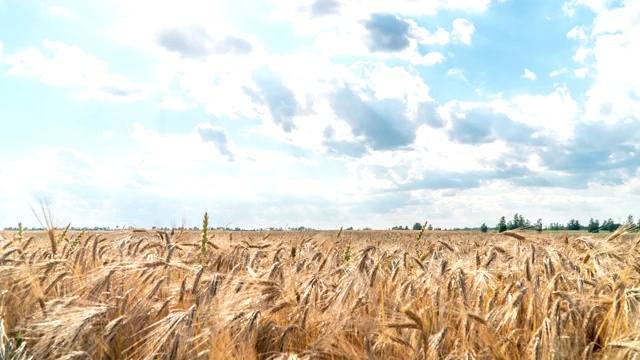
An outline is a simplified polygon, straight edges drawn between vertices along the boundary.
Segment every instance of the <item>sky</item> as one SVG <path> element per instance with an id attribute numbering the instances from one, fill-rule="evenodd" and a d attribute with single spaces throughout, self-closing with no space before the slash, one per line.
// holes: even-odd
<path id="1" fill-rule="evenodd" d="M 56 1 L 0 0 L 0 227 L 39 225 L 32 211 L 42 201 L 49 204 L 55 224 L 82 226 L 200 226 L 203 213 L 209 211 L 211 225 L 247 228 L 308 227 L 331 229 L 350 226 L 383 229 L 427 220 L 436 227 L 494 226 L 500 217 L 520 213 L 533 221 L 566 223 L 573 217 L 585 224 L 589 218 L 623 220 L 630 214 L 640 216 L 640 39 L 640 0 L 605 0 L 295 0 L 136 0 L 62 0 Z"/>

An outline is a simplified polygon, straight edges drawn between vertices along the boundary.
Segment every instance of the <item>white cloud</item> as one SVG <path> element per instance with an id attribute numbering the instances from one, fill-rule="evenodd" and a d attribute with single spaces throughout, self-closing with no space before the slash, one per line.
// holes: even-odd
<path id="1" fill-rule="evenodd" d="M 270 0 L 276 9 L 270 14 L 271 18 L 276 19 L 291 21 L 297 33 L 316 33 L 320 30 L 329 28 L 339 25 L 343 25 L 354 20 L 368 18 L 371 13 L 390 13 L 402 15 L 433 15 L 442 10 L 456 10 L 474 12 L 485 12 L 490 4 L 491 0 L 456 0 L 434 1 L 425 3 L 412 0 L 400 0 L 392 3 L 384 0 L 357 0 L 342 2 L 338 12 L 332 16 L 310 19 L 311 6 L 314 0 L 306 0 L 293 2 Z"/>
<path id="2" fill-rule="evenodd" d="M 146 52 L 157 60 L 154 69 L 159 83 L 157 90 L 163 97 L 156 107 L 167 109 L 181 110 L 201 106 L 210 114 L 217 116 L 227 116 L 235 120 L 241 117 L 256 118 L 260 116 L 259 111 L 243 88 L 251 85 L 253 73 L 259 68 L 267 67 L 276 62 L 277 57 L 267 54 L 256 36 L 243 33 L 237 30 L 231 22 L 229 2 L 221 1 L 212 2 L 197 0 L 189 0 L 179 3 L 144 0 L 133 2 L 117 1 L 123 15 L 111 28 L 110 35 L 118 42 L 129 45 Z M 154 8 L 154 16 L 148 16 L 148 8 Z M 299 64 L 295 64 L 294 68 L 299 68 Z"/>
<path id="3" fill-rule="evenodd" d="M 535 73 L 528 69 L 525 69 L 524 71 L 523 78 L 525 78 L 531 80 L 536 80 L 537 76 Z"/>
<path id="4" fill-rule="evenodd" d="M 445 61 L 445 58 L 443 54 L 439 52 L 435 51 L 434 52 L 430 52 L 426 54 L 423 56 L 419 56 L 416 58 L 412 60 L 412 63 L 416 64 L 429 66 L 441 63 Z"/>
<path id="5" fill-rule="evenodd" d="M 114 0 L 112 3 L 116 11 L 120 16 L 110 29 L 109 34 L 117 41 L 144 50 L 157 57 L 177 57 L 177 55 L 170 56 L 168 51 L 160 45 L 158 41 L 162 31 L 177 29 L 194 29 L 198 31 L 198 41 L 218 41 L 229 35 L 236 35 L 246 39 L 247 36 L 238 32 L 229 20 L 231 16 L 228 5 L 229 1 L 184 0 L 179 2 L 165 1 L 139 0 L 134 2 L 123 0 Z M 212 39 L 204 39 L 202 34 L 206 34 Z M 149 16 L 149 9 L 153 9 L 153 16 Z M 248 40 L 253 41 L 250 37 Z"/>
<path id="6" fill-rule="evenodd" d="M 54 5 L 48 5 L 43 2 L 40 2 L 40 6 L 45 9 L 45 11 L 51 15 L 56 16 L 69 17 L 72 15 L 71 14 L 68 9 L 65 8 L 60 6 Z"/>
<path id="7" fill-rule="evenodd" d="M 463 70 L 457 68 L 453 68 L 448 70 L 447 75 L 456 77 L 466 82 L 468 82 L 468 81 L 464 74 Z"/>
<path id="8" fill-rule="evenodd" d="M 632 15 L 640 13 L 635 4 L 625 3 L 622 11 L 608 10 L 606 1 L 573 0 L 565 4 L 567 14 L 580 6 L 597 11 L 593 25 L 570 25 L 556 35 L 575 40 L 574 66 L 548 61 L 558 67 L 549 73 L 554 90 L 546 94 L 517 95 L 497 82 L 486 88 L 476 88 L 486 81 L 474 62 L 458 69 L 456 49 L 477 42 L 474 24 L 460 17 L 471 11 L 486 11 L 490 0 L 397 1 L 369 0 L 344 1 L 312 16 L 313 0 L 293 2 L 275 0 L 266 6 L 247 0 L 233 1 L 186 0 L 182 2 L 114 0 L 113 12 L 120 16 L 109 33 L 114 39 L 149 54 L 159 86 L 147 87 L 133 83 L 100 60 L 80 48 L 52 41 L 6 56 L 10 76 L 30 76 L 50 85 L 70 88 L 75 98 L 138 98 L 128 90 L 140 90 L 140 98 L 152 91 L 157 92 L 156 108 L 178 110 L 200 107 L 212 118 L 252 121 L 226 129 L 208 121 L 174 132 L 160 131 L 150 125 L 135 124 L 124 150 L 93 158 L 74 149 L 45 149 L 21 163 L 0 159 L 0 188 L 16 188 L 21 197 L 45 188 L 70 209 L 112 208 L 87 220 L 113 218 L 133 207 L 124 200 L 134 197 L 144 211 L 160 208 L 171 216 L 202 211 L 211 203 L 238 217 L 240 226 L 265 226 L 265 222 L 310 221 L 299 225 L 328 226 L 341 225 L 382 226 L 428 215 L 438 225 L 462 225 L 459 219 L 469 219 L 472 225 L 497 220 L 506 208 L 530 207 L 526 216 L 557 215 L 560 222 L 579 205 L 581 213 L 615 211 L 602 196 L 626 187 L 592 188 L 593 192 L 532 187 L 536 179 L 553 188 L 558 178 L 584 186 L 585 180 L 552 167 L 567 165 L 547 159 L 550 152 L 562 160 L 581 160 L 567 144 L 580 145 L 585 132 L 581 105 L 571 95 L 585 92 L 571 87 L 588 83 L 574 80 L 589 77 L 595 84 L 587 93 L 587 120 L 622 123 L 639 114 L 638 100 L 638 25 Z M 251 34 L 252 16 L 260 16 L 261 27 L 277 20 L 289 24 L 305 49 L 281 50 L 289 44 L 278 44 L 278 55 L 268 53 L 274 44 L 261 42 L 262 33 Z M 366 25 L 374 13 L 391 15 L 400 31 L 394 35 L 402 46 L 376 47 Z M 440 28 L 422 20 L 443 10 L 454 17 L 450 27 Z M 118 138 L 113 130 L 96 131 L 101 142 L 112 143 L 126 135 L 118 125 Z M 0 208 L 12 209 L 18 195 L 0 193 Z M 451 97 L 439 106 L 431 96 L 431 88 L 442 88 L 438 96 Z M 511 194 L 505 203 L 488 202 L 498 191 Z M 464 96 L 488 101 L 459 101 L 456 85 L 465 87 Z M 526 68 L 522 78 L 537 80 L 537 74 Z M 37 176 L 33 169 L 51 171 L 50 177 Z M 232 18 L 247 14 L 237 29 Z M 133 214 L 146 221 L 156 215 Z M 396 143 L 383 142 L 393 136 L 401 139 Z M 266 149 L 261 142 L 281 144 Z M 337 107 L 340 95 L 349 100 Z M 584 150 L 599 153 L 603 146 Z M 567 210 L 553 210 L 552 206 L 565 206 Z M 247 129 L 257 119 L 261 124 Z M 611 156 L 623 158 L 619 150 Z M 590 204 L 601 209 L 586 210 Z M 448 66 L 433 66 L 448 61 Z"/>
<path id="9" fill-rule="evenodd" d="M 579 113 L 578 105 L 566 87 L 559 87 L 549 94 L 545 95 L 522 95 L 513 97 L 509 102 L 494 102 L 494 105 L 497 110 L 506 114 L 513 120 L 526 124 L 540 130 L 540 134 L 554 137 L 561 140 L 566 140 L 572 136 L 577 117 Z"/>
<path id="10" fill-rule="evenodd" d="M 469 21 L 465 19 L 460 18 L 453 21 L 453 30 L 451 34 L 453 38 L 460 42 L 464 44 L 471 44 L 471 37 L 475 30 L 475 26 Z"/>
<path id="11" fill-rule="evenodd" d="M 33 218 L 29 206 L 30 199 L 47 198 L 55 202 L 58 207 L 65 207 L 62 214 L 55 212 L 56 217 L 61 221 L 89 224 L 95 223 L 97 219 L 106 219 L 99 216 L 101 205 L 94 202 L 97 193 L 109 193 L 124 188 L 128 181 L 120 169 L 121 164 L 108 162 L 100 163 L 96 162 L 89 154 L 68 146 L 66 147 L 41 147 L 32 155 L 13 160 L 4 160 L 0 158 L 2 169 L 13 176 L 0 176 L 0 187 L 12 190 L 4 196 L 0 196 L 1 209 L 7 204 L 11 204 L 16 211 L 17 221 L 26 221 Z M 91 186 L 94 192 L 86 193 L 81 190 Z M 77 194 L 71 194 L 67 189 L 76 189 Z M 46 172 L 47 176 L 37 176 L 42 172 Z"/>
<path id="12" fill-rule="evenodd" d="M 566 16 L 573 16 L 575 13 L 575 9 L 581 6 L 585 7 L 596 13 L 599 13 L 606 10 L 607 6 L 614 0 L 571 0 L 563 3 L 563 10 Z"/>
<path id="13" fill-rule="evenodd" d="M 587 91 L 588 100 L 585 104 L 587 119 L 609 123 L 618 123 L 623 122 L 630 118 L 640 118 L 640 92 L 636 86 L 640 81 L 640 71 L 636 59 L 640 58 L 640 24 L 636 18 L 636 14 L 640 13 L 640 2 L 633 1 L 624 3 L 618 7 L 600 11 L 594 20 L 592 35 L 595 39 L 593 43 L 593 47 L 588 49 L 593 62 L 588 65 L 594 71 L 590 71 L 596 83 Z"/>
<path id="14" fill-rule="evenodd" d="M 576 68 L 573 72 L 576 78 L 581 79 L 585 78 L 589 71 L 589 69 L 585 67 L 577 69 Z"/>
<path id="15" fill-rule="evenodd" d="M 560 69 L 554 70 L 549 73 L 549 77 L 555 77 L 559 76 L 568 72 L 568 69 L 564 68 Z"/>
<path id="16" fill-rule="evenodd" d="M 408 126 L 414 126 L 419 120 L 419 111 L 421 103 L 428 103 L 432 101 L 429 95 L 429 88 L 415 71 L 399 66 L 391 67 L 381 62 L 363 62 L 355 63 L 348 67 L 337 65 L 326 70 L 326 79 L 323 70 L 318 74 L 299 74 L 295 71 L 286 71 L 293 68 L 285 65 L 280 68 L 273 66 L 282 77 L 282 83 L 292 91 L 300 107 L 308 108 L 307 99 L 314 99 L 308 110 L 298 112 L 292 119 L 296 127 L 290 133 L 286 133 L 268 118 L 269 110 L 267 106 L 261 106 L 259 112 L 265 114 L 259 117 L 265 120 L 264 126 L 255 131 L 297 146 L 321 152 L 326 149 L 321 135 L 326 127 L 331 127 L 335 132 L 333 140 L 353 142 L 362 140 L 352 133 L 350 125 L 346 121 L 335 114 L 330 98 L 336 89 L 335 85 L 327 86 L 326 82 L 346 85 L 366 102 L 386 101 L 398 105 L 397 109 L 388 109 L 388 111 L 398 111 L 398 116 L 406 116 Z"/>
<path id="17" fill-rule="evenodd" d="M 398 59 L 419 65 L 430 65 L 444 61 L 444 57 L 438 55 L 439 51 L 431 51 L 430 54 L 422 55 L 418 52 L 419 45 L 447 45 L 450 41 L 452 36 L 445 30 L 439 27 L 435 32 L 431 32 L 425 28 L 421 27 L 411 19 L 396 18 L 408 25 L 407 33 L 403 35 L 407 42 L 405 47 L 391 51 L 374 51 L 366 44 L 369 33 L 364 24 L 372 20 L 368 18 L 360 18 L 352 20 L 346 20 L 332 27 L 313 34 L 314 38 L 313 50 L 325 57 L 330 57 L 344 55 L 350 55 L 379 60 L 385 60 Z"/>
<path id="18" fill-rule="evenodd" d="M 583 41 L 587 39 L 587 36 L 585 32 L 585 27 L 581 26 L 575 26 L 566 34 L 567 38 L 574 40 L 579 40 Z"/>
<path id="19" fill-rule="evenodd" d="M 408 18 L 423 14 L 434 14 L 444 9 L 475 11 L 485 11 L 489 4 L 490 0 L 476 1 L 445 1 L 425 3 L 419 3 L 412 0 L 403 0 L 391 3 L 377 0 L 371 1 L 358 0 L 340 3 L 339 9 L 334 14 L 318 17 L 310 17 L 313 1 L 307 0 L 301 2 L 290 2 L 272 1 L 275 8 L 269 15 L 269 19 L 276 21 L 285 21 L 290 22 L 295 32 L 302 35 L 314 37 L 314 49 L 326 56 L 343 55 L 350 55 L 367 56 L 380 59 L 395 58 L 400 58 L 406 61 L 413 59 L 420 59 L 416 55 L 418 44 L 434 45 L 446 45 L 453 39 L 460 43 L 469 44 L 475 28 L 467 19 L 456 19 L 453 23 L 453 28 L 451 34 L 441 28 L 430 30 L 420 26 L 413 20 Z M 399 19 L 409 24 L 408 38 L 409 44 L 403 51 L 396 51 L 391 54 L 369 51 L 363 39 L 368 35 L 364 25 L 371 19 L 372 14 L 393 14 Z"/>
<path id="20" fill-rule="evenodd" d="M 134 130 L 131 134 L 131 138 L 136 142 L 140 150 L 139 156 L 144 159 L 146 166 L 161 166 L 168 163 L 177 168 L 187 170 L 194 170 L 206 165 L 221 164 L 226 163 L 229 159 L 229 155 L 225 152 L 234 153 L 238 152 L 233 143 L 227 139 L 228 150 L 220 149 L 217 143 L 205 140 L 201 132 L 202 129 L 209 129 L 219 132 L 220 128 L 207 123 L 198 124 L 191 132 L 185 135 L 173 134 L 163 135 L 154 130 L 145 127 L 138 123 L 134 123 Z"/>
<path id="21" fill-rule="evenodd" d="M 575 62 L 581 63 L 581 64 L 585 62 L 585 60 L 590 53 L 590 51 L 588 48 L 580 46 L 576 51 L 572 58 Z"/>
<path id="22" fill-rule="evenodd" d="M 445 119 L 444 128 L 438 129 L 422 126 L 417 129 L 417 137 L 413 145 L 403 151 L 373 151 L 348 163 L 349 175 L 353 182 L 360 184 L 362 190 L 372 193 L 395 188 L 417 189 L 427 187 L 433 194 L 439 186 L 448 186 L 464 188 L 479 186 L 484 189 L 490 184 L 500 180 L 500 174 L 495 172 L 495 167 L 510 157 L 523 136 L 530 136 L 534 139 L 546 136 L 562 141 L 566 141 L 571 138 L 578 113 L 578 106 L 566 88 L 559 88 L 545 96 L 520 96 L 505 100 L 500 97 L 490 102 L 468 102 L 452 101 L 440 107 L 437 112 Z M 454 122 L 469 115 L 468 121 L 475 121 L 478 116 L 481 120 L 477 129 L 471 129 L 472 132 L 490 130 L 501 132 L 507 131 L 510 135 L 476 143 L 472 141 L 467 143 L 454 140 L 459 134 L 451 135 L 457 131 Z M 525 165 L 530 171 L 540 171 L 544 169 L 541 158 L 533 151 L 524 165 L 518 162 L 511 164 L 519 166 Z M 533 130 L 530 135 L 526 128 L 510 125 L 509 121 L 525 125 Z M 494 120 L 483 116 L 486 109 L 497 122 L 493 125 L 488 124 Z M 474 177 L 473 172 L 486 177 L 485 181 Z M 504 120 L 503 115 L 509 118 Z"/>
<path id="23" fill-rule="evenodd" d="M 422 27 L 418 26 L 415 22 L 411 20 L 410 22 L 411 26 L 411 32 L 415 37 L 420 44 L 433 45 L 445 45 L 449 43 L 450 39 L 450 34 L 444 28 L 439 28 L 433 33 Z"/>
<path id="24" fill-rule="evenodd" d="M 565 2 L 562 8 L 564 16 L 573 17 L 575 13 L 575 7 L 570 4 L 569 2 Z"/>
<path id="25" fill-rule="evenodd" d="M 573 74 L 576 78 L 581 79 L 585 78 L 589 71 L 589 67 L 583 67 L 571 70 L 570 70 L 566 68 L 563 68 L 552 71 L 547 75 L 552 78 L 560 76 L 564 74 L 570 73 L 574 73 Z"/>
<path id="26" fill-rule="evenodd" d="M 10 66 L 7 75 L 33 77 L 49 85 L 61 87 L 70 87 L 76 90 L 73 95 L 78 98 L 96 98 L 110 100 L 133 101 L 147 97 L 145 88 L 132 82 L 120 74 L 109 71 L 107 62 L 96 58 L 78 47 L 48 40 L 44 40 L 42 46 L 53 55 L 46 55 L 36 48 L 30 47 L 6 57 L 5 63 Z"/>

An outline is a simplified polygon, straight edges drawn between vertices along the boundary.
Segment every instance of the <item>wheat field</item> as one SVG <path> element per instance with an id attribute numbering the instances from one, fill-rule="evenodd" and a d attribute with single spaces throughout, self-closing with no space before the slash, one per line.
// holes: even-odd
<path id="1" fill-rule="evenodd" d="M 208 232 L 116 231 L 83 233 L 53 230 L 36 233 L 0 232 L 0 359 L 582 359 L 640 359 L 640 268 L 637 237 L 624 227 L 612 234 L 589 236 L 514 231 L 501 234 L 466 232 L 408 231 Z"/>

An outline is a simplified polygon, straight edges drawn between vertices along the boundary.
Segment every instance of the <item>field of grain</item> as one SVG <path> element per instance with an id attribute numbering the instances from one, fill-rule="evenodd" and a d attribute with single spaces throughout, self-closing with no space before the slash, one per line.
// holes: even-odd
<path id="1" fill-rule="evenodd" d="M 438 359 L 609 359 L 640 358 L 640 268 L 637 236 L 622 229 L 613 234 L 591 236 L 517 232 L 501 234 L 426 232 L 418 239 L 418 231 L 236 232 L 209 232 L 204 242 L 200 232 L 141 232 L 65 233 L 52 231 L 37 233 L 0 232 L 0 359 Z"/>

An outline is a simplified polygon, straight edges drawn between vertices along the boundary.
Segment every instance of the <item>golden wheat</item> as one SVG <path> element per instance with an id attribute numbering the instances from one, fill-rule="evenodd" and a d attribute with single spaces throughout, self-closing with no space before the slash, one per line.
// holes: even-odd
<path id="1" fill-rule="evenodd" d="M 627 233 L 630 227 L 607 236 L 589 237 L 556 236 L 518 230 L 501 235 L 460 232 L 424 231 L 374 231 L 304 232 L 234 233 L 235 241 L 213 241 L 230 237 L 230 233 L 123 231 L 83 234 L 69 230 L 57 237 L 53 230 L 0 235 L 0 349 L 4 359 L 66 359 L 79 358 L 106 359 L 212 359 L 227 358 L 250 359 L 496 359 L 519 358 L 549 359 L 640 358 L 640 241 Z M 67 238 L 62 249 L 56 245 Z"/>

